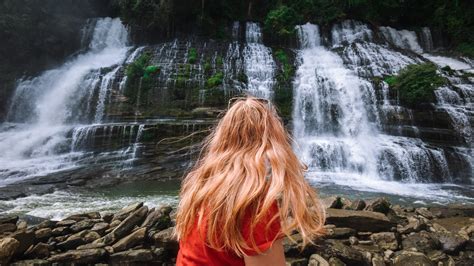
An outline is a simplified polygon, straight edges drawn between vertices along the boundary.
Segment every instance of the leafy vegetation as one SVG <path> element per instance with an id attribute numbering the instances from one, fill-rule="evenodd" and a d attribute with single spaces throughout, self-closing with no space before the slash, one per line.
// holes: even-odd
<path id="1" fill-rule="evenodd" d="M 206 87 L 209 88 L 213 88 L 218 86 L 222 84 L 224 75 L 223 74 L 222 72 L 217 72 L 208 79 L 206 83 Z"/>
<path id="2" fill-rule="evenodd" d="M 281 65 L 281 72 L 278 76 L 277 78 L 282 82 L 289 82 L 293 76 L 295 71 L 295 67 L 294 65 L 290 63 L 288 56 L 284 50 L 279 49 L 275 52 L 275 56 L 280 63 Z"/>
<path id="3" fill-rule="evenodd" d="M 396 76 L 386 79 L 387 83 L 389 83 L 391 87 L 397 90 L 401 104 L 412 107 L 416 107 L 420 103 L 427 103 L 436 101 L 434 90 L 439 87 L 446 84 L 447 80 L 439 74 L 436 66 L 431 63 L 422 63 L 424 64 L 410 65 L 405 68 Z"/>
<path id="4" fill-rule="evenodd" d="M 277 37 L 286 38 L 293 36 L 295 32 L 295 25 L 301 20 L 298 14 L 294 9 L 289 7 L 285 5 L 280 5 L 275 9 L 271 10 L 267 15 L 265 19 L 264 26 L 264 30 L 269 33 L 275 34 Z"/>
<path id="5" fill-rule="evenodd" d="M 140 89 L 142 94 L 151 89 L 152 85 L 152 75 L 160 71 L 158 66 L 149 65 L 151 58 L 151 54 L 147 52 L 139 56 L 135 61 L 128 65 L 126 71 L 127 81 L 124 93 L 132 102 L 137 101 L 138 89 Z"/>
<path id="6" fill-rule="evenodd" d="M 191 64 L 195 64 L 197 60 L 197 55 L 198 57 L 197 50 L 194 48 L 190 48 L 188 52 L 188 62 Z"/>

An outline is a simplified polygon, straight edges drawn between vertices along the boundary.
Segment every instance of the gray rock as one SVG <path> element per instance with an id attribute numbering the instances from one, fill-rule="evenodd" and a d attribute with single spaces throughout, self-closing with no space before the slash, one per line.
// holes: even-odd
<path id="1" fill-rule="evenodd" d="M 391 203 L 385 198 L 379 198 L 375 200 L 368 205 L 367 205 L 365 209 L 368 211 L 378 212 L 381 213 L 386 214 L 391 210 L 390 205 L 391 207 Z"/>
<path id="2" fill-rule="evenodd" d="M 417 266 L 434 266 L 435 264 L 425 255 L 423 253 L 410 251 L 400 251 L 402 252 L 397 252 L 393 260 L 393 265 L 396 266 L 416 265 Z"/>
<path id="3" fill-rule="evenodd" d="M 50 254 L 49 245 L 44 243 L 39 243 L 34 246 L 33 246 L 25 252 L 25 256 L 26 258 L 41 259 L 49 257 Z"/>
<path id="4" fill-rule="evenodd" d="M 307 266 L 308 264 L 308 260 L 305 258 L 286 258 L 286 266 Z"/>
<path id="5" fill-rule="evenodd" d="M 109 224 L 104 222 L 100 222 L 102 223 L 98 223 L 94 224 L 94 225 L 91 229 L 91 231 L 94 231 L 102 235 L 109 226 Z"/>
<path id="6" fill-rule="evenodd" d="M 55 228 L 52 231 L 52 235 L 55 236 L 61 236 L 66 235 L 70 233 L 70 231 L 69 227 L 63 226 Z"/>
<path id="7" fill-rule="evenodd" d="M 123 237 L 133 230 L 132 229 L 136 226 L 139 226 L 143 221 L 147 215 L 148 209 L 146 206 L 143 206 L 138 209 L 132 213 L 119 224 L 112 232 L 117 239 Z"/>
<path id="8" fill-rule="evenodd" d="M 74 220 L 63 220 L 58 222 L 57 221 L 56 226 L 70 226 L 76 223 L 76 221 Z"/>
<path id="9" fill-rule="evenodd" d="M 95 263 L 100 261 L 106 254 L 105 249 L 100 248 L 96 249 L 76 250 L 70 251 L 51 256 L 48 261 L 56 263 Z"/>
<path id="10" fill-rule="evenodd" d="M 7 232 L 14 232 L 17 228 L 16 224 L 10 223 L 3 223 L 5 224 L 0 224 L 0 234 Z"/>
<path id="11" fill-rule="evenodd" d="M 57 248 L 64 251 L 74 249 L 78 247 L 87 243 L 81 236 L 74 236 L 70 237 L 66 240 L 57 244 Z"/>
<path id="12" fill-rule="evenodd" d="M 41 241 L 46 240 L 50 237 L 52 236 L 52 229 L 50 228 L 43 228 L 35 231 L 35 235 L 36 239 L 40 240 Z"/>
<path id="13" fill-rule="evenodd" d="M 355 201 L 354 200 L 350 206 L 350 209 L 355 210 L 363 210 L 366 206 L 366 202 L 363 200 L 359 200 L 361 199 Z"/>
<path id="14" fill-rule="evenodd" d="M 89 244 L 82 245 L 77 247 L 76 249 L 78 250 L 91 249 L 104 248 L 105 246 L 104 244 L 100 243 L 87 243 Z"/>
<path id="15" fill-rule="evenodd" d="M 49 261 L 41 259 L 33 259 L 31 260 L 25 260 L 17 261 L 9 265 L 14 266 L 48 266 L 52 264 Z"/>
<path id="16" fill-rule="evenodd" d="M 402 243 L 403 249 L 411 249 L 415 251 L 426 253 L 432 250 L 440 248 L 440 244 L 438 240 L 438 239 L 432 237 L 432 235 L 424 231 L 420 231 L 422 232 L 412 234 L 407 236 L 406 238 L 402 240 Z"/>
<path id="17" fill-rule="evenodd" d="M 329 248 L 326 252 L 332 257 L 336 257 L 345 263 L 349 265 L 364 265 L 365 263 L 362 253 L 355 249 L 349 246 L 343 244 L 341 241 L 337 240 L 328 240 L 325 242 L 329 244 Z"/>
<path id="18" fill-rule="evenodd" d="M 426 208 L 424 207 L 420 208 L 417 208 L 415 212 L 419 215 L 420 215 L 428 219 L 433 219 L 434 217 L 433 213 Z"/>
<path id="19" fill-rule="evenodd" d="M 110 262 L 114 264 L 128 262 L 128 263 L 133 262 L 150 262 L 154 260 L 154 254 L 151 250 L 145 249 L 139 249 L 135 250 L 131 250 L 115 253 L 110 256 Z"/>
<path id="20" fill-rule="evenodd" d="M 373 234 L 370 238 L 375 244 L 384 249 L 397 250 L 398 248 L 398 242 L 396 237 L 394 233 L 390 232 L 380 232 L 382 233 L 377 233 Z"/>
<path id="21" fill-rule="evenodd" d="M 84 240 L 89 243 L 90 242 L 92 242 L 100 238 L 101 237 L 97 232 L 91 231 L 92 232 L 88 232 L 85 236 L 84 234 Z"/>
<path id="22" fill-rule="evenodd" d="M 319 255 L 318 254 L 314 254 L 310 256 L 308 266 L 329 266 L 329 262 L 325 259 Z"/>
<path id="23" fill-rule="evenodd" d="M 10 237 L 14 238 L 20 243 L 19 246 L 16 251 L 14 256 L 18 256 L 23 254 L 30 246 L 34 244 L 36 240 L 34 231 L 32 230 L 28 230 L 24 231 L 18 231 L 12 234 Z"/>
<path id="24" fill-rule="evenodd" d="M 408 224 L 404 226 L 400 225 L 397 226 L 397 231 L 402 234 L 406 234 L 414 232 L 418 232 L 422 230 L 426 230 L 427 228 L 427 226 L 425 222 L 415 217 L 408 217 Z"/>
<path id="25" fill-rule="evenodd" d="M 156 246 L 165 248 L 168 251 L 175 256 L 177 253 L 179 248 L 179 244 L 177 240 L 174 235 L 174 227 L 171 227 L 154 234 L 152 237 Z"/>
<path id="26" fill-rule="evenodd" d="M 434 237 L 438 239 L 441 244 L 442 250 L 449 254 L 455 255 L 466 245 L 468 240 L 456 234 L 448 232 L 438 232 L 433 234 Z"/>
<path id="27" fill-rule="evenodd" d="M 139 202 L 125 207 L 114 215 L 112 221 L 116 220 L 120 220 L 121 221 L 129 216 L 129 214 L 135 211 L 143 206 L 143 202 Z"/>
<path id="28" fill-rule="evenodd" d="M 101 221 L 102 220 L 97 220 L 88 219 L 77 222 L 70 227 L 70 229 L 74 232 L 78 232 L 83 231 L 83 230 L 92 228 L 95 224 Z"/>
<path id="29" fill-rule="evenodd" d="M 389 220 L 384 214 L 376 212 L 362 211 L 345 210 L 331 209 L 327 209 L 327 223 L 336 225 L 338 227 L 346 227 L 354 229 L 358 231 L 366 231 L 375 232 L 390 231 L 390 229 L 396 225 L 396 224 Z"/>
<path id="30" fill-rule="evenodd" d="M 147 228 L 140 228 L 124 238 L 120 240 L 112 246 L 115 252 L 120 252 L 131 248 L 143 242 L 146 234 Z"/>
<path id="31" fill-rule="evenodd" d="M 335 227 L 337 228 L 330 229 L 329 228 L 328 233 L 326 236 L 327 238 L 340 239 L 346 239 L 357 234 L 356 230 L 352 229 L 353 228 L 339 227 Z"/>
<path id="32" fill-rule="evenodd" d="M 8 265 L 9 262 L 15 253 L 20 244 L 15 238 L 10 237 L 6 237 L 1 239 L 0 240 L 0 265 Z"/>
<path id="33" fill-rule="evenodd" d="M 16 224 L 18 221 L 19 217 L 17 216 L 4 216 L 0 217 L 0 225 L 3 224 L 9 223 L 12 224 Z"/>

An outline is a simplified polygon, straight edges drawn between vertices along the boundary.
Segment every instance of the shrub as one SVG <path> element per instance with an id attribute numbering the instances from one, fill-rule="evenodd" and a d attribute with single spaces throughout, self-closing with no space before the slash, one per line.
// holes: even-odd
<path id="1" fill-rule="evenodd" d="M 289 7 L 285 5 L 281 5 L 278 7 L 268 12 L 264 21 L 264 30 L 271 34 L 275 34 L 277 37 L 286 38 L 293 36 L 295 33 L 295 25 L 297 25 L 300 20 L 300 16 L 294 9 Z"/>
<path id="2" fill-rule="evenodd" d="M 207 80 L 206 84 L 207 88 L 213 88 L 218 86 L 222 84 L 224 75 L 223 74 L 222 72 L 217 72 Z"/>
<path id="3" fill-rule="evenodd" d="M 436 101 L 434 90 L 439 87 L 446 84 L 447 80 L 439 74 L 435 65 L 431 63 L 424 63 L 422 64 L 410 65 L 403 69 L 397 76 L 393 77 L 394 81 L 390 81 L 392 87 L 398 91 L 400 103 L 407 106 L 414 107 L 421 103 L 427 103 Z"/>
<path id="4" fill-rule="evenodd" d="M 281 50 L 277 50 L 274 54 L 277 59 L 281 64 L 282 68 L 281 74 L 276 78 L 279 78 L 281 82 L 286 82 L 290 81 L 294 73 L 295 69 L 294 65 L 291 64 L 285 51 L 280 49 Z"/>
<path id="5" fill-rule="evenodd" d="M 191 64 L 195 64 L 197 61 L 197 50 L 194 48 L 190 48 L 188 54 L 188 62 Z"/>

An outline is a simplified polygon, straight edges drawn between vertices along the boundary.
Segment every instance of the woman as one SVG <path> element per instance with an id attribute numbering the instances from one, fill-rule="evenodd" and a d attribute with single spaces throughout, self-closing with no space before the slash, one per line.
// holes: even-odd
<path id="1" fill-rule="evenodd" d="M 305 245 L 323 233 L 324 213 L 318 201 L 316 193 L 303 178 L 305 168 L 292 150 L 289 137 L 274 107 L 267 100 L 251 97 L 237 98 L 207 139 L 196 165 L 183 181 L 176 221 L 176 233 L 180 243 L 180 249 L 177 260 L 177 266 L 192 265 L 285 265 L 282 241 L 283 236 L 290 236 L 294 230 L 299 230 Z"/>

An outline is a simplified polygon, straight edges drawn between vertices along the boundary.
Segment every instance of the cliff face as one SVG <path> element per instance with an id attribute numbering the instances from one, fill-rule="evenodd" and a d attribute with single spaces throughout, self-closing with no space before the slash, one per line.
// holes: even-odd
<path id="1" fill-rule="evenodd" d="M 0 103 L 0 121 L 8 108 L 8 100 L 11 96 L 15 81 L 22 76 L 33 76 L 46 69 L 50 69 L 64 62 L 65 58 L 81 49 L 81 31 L 89 18 L 106 15 L 110 13 L 107 8 L 108 0 L 101 0 L 97 1 L 89 0 L 83 1 L 65 0 L 5 0 L 0 2 L 0 56 Z"/>

